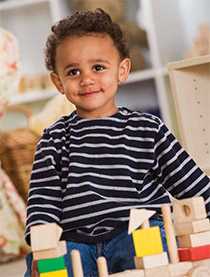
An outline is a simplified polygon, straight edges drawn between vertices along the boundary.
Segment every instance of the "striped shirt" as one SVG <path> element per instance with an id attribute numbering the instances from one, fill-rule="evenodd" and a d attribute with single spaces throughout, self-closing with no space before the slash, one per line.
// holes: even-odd
<path id="1" fill-rule="evenodd" d="M 210 180 L 200 169 L 180 145 L 172 134 L 160 119 L 152 115 L 132 111 L 121 107 L 116 114 L 109 117 L 94 119 L 85 119 L 78 116 L 76 112 L 62 118 L 45 130 L 37 146 L 31 177 L 27 211 L 26 240 L 30 245 L 30 226 L 38 224 L 55 222 L 63 228 L 62 239 L 88 243 L 95 243 L 111 238 L 117 233 L 128 226 L 130 208 L 146 208 L 156 210 L 159 215 L 161 204 L 170 202 L 169 194 L 179 199 L 191 197 L 197 195 L 204 197 L 208 215 L 210 217 Z"/>

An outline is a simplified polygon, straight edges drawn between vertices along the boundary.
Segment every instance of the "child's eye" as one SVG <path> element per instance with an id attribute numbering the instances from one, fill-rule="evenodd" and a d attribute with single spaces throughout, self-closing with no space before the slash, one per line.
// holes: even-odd
<path id="1" fill-rule="evenodd" d="M 106 70 L 105 66 L 98 64 L 97 64 L 93 66 L 93 69 L 96 71 L 103 71 L 105 68 Z"/>
<path id="2" fill-rule="evenodd" d="M 79 69 L 75 68 L 72 69 L 67 72 L 67 75 L 74 76 L 76 76 L 80 74 L 80 73 Z"/>

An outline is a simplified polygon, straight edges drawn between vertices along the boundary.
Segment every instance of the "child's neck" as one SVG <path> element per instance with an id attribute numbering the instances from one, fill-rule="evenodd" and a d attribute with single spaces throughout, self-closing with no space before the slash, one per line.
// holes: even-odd
<path id="1" fill-rule="evenodd" d="M 102 112 L 104 111 L 100 111 L 96 110 L 98 111 L 89 112 L 89 111 L 87 112 L 76 109 L 78 110 L 76 110 L 79 117 L 87 119 L 97 119 L 102 118 L 109 117 L 117 113 L 118 109 L 118 107 L 116 106 L 114 107 L 107 112 L 108 111 Z"/>

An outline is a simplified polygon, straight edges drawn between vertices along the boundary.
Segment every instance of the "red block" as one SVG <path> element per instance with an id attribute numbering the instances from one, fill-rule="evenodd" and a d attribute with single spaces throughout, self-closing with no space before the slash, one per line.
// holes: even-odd
<path id="1" fill-rule="evenodd" d="M 179 248 L 178 251 L 180 261 L 194 261 L 206 259 L 210 258 L 210 245 L 205 245 L 203 246 L 187 248 Z"/>

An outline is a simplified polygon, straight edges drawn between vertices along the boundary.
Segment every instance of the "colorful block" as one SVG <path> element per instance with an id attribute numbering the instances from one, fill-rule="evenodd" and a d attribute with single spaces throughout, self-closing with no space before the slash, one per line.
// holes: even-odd
<path id="1" fill-rule="evenodd" d="M 57 270 L 61 270 L 65 268 L 65 263 L 63 255 L 62 257 L 48 259 L 38 260 L 37 265 L 39 273 L 48 272 L 56 271 Z"/>
<path id="2" fill-rule="evenodd" d="M 179 257 L 181 262 L 182 261 L 194 261 L 206 259 L 210 258 L 210 245 L 207 245 L 203 246 L 188 248 L 179 248 L 178 251 Z"/>
<path id="3" fill-rule="evenodd" d="M 68 277 L 68 273 L 66 269 L 62 270 L 60 270 L 51 272 L 43 273 L 40 274 L 40 277 Z"/>
<path id="4" fill-rule="evenodd" d="M 145 228 L 134 231 L 132 234 L 134 245 L 135 250 L 136 254 L 137 257 L 141 257 L 151 255 L 159 254 L 163 252 L 163 248 L 162 243 L 160 231 L 159 227 L 153 227 L 149 228 Z"/>

